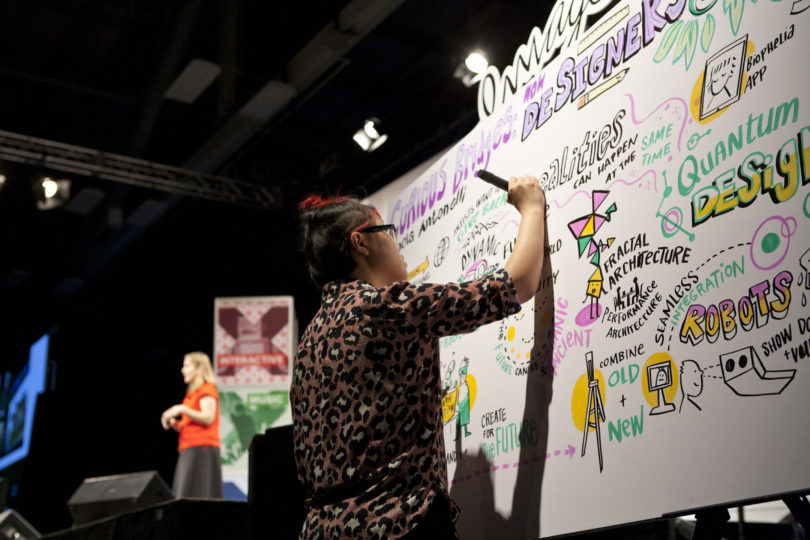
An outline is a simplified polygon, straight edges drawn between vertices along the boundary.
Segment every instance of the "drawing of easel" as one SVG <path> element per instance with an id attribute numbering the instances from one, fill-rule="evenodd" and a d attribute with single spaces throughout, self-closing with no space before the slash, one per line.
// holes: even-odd
<path id="1" fill-rule="evenodd" d="M 588 393 L 586 415 L 584 429 L 581 458 L 585 456 L 588 434 L 591 427 L 595 429 L 596 433 L 600 473 L 603 471 L 603 458 L 601 442 L 600 419 L 605 422 L 605 416 L 603 404 L 598 382 L 594 377 L 593 356 L 592 350 L 586 353 L 586 361 L 588 380 Z M 593 415 L 593 421 L 590 420 Z"/>

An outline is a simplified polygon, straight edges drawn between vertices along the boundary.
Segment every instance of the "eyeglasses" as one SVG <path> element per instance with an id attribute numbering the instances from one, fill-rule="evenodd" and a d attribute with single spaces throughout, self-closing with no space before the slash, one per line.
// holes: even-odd
<path id="1" fill-rule="evenodd" d="M 359 229 L 355 232 L 371 233 L 375 232 L 384 231 L 396 241 L 398 236 L 397 233 L 397 227 L 393 224 L 383 224 L 385 225 L 372 226 Z"/>

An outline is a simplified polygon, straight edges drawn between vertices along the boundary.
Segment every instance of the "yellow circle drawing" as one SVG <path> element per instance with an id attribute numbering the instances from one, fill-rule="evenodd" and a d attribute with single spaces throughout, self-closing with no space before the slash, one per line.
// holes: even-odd
<path id="1" fill-rule="evenodd" d="M 572 394 L 571 407 L 572 418 L 575 426 L 580 432 L 584 430 L 586 416 L 588 408 L 589 389 L 587 373 L 583 373 L 575 383 Z M 602 400 L 603 410 L 606 406 L 605 384 L 603 374 L 598 370 L 594 370 L 594 377 L 598 384 L 599 392 Z M 594 423 L 593 413 L 590 419 Z M 590 431 L 595 430 L 591 426 Z"/>
<path id="2" fill-rule="evenodd" d="M 516 330 L 514 326 L 510 326 L 507 331 L 507 338 L 508 342 L 513 340 L 515 336 Z"/>
<path id="3" fill-rule="evenodd" d="M 643 367 L 641 375 L 641 383 L 644 396 L 650 407 L 655 407 L 659 405 L 659 389 L 663 390 L 664 397 L 667 403 L 673 403 L 678 391 L 679 383 L 678 372 L 675 364 L 669 353 L 663 352 L 659 352 L 650 356 Z M 651 382 L 647 379 L 651 376 L 655 378 Z"/>
<path id="4" fill-rule="evenodd" d="M 443 423 L 447 423 L 453 418 L 456 413 L 456 407 L 459 395 L 459 386 L 455 390 L 444 395 L 441 402 Z M 477 395 L 477 386 L 475 378 L 471 374 L 467 374 L 465 378 L 469 392 L 469 407 L 472 411 Z"/>

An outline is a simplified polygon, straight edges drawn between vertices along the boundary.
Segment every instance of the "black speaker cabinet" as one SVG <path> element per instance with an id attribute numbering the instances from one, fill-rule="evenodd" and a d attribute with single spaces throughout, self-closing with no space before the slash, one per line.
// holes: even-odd
<path id="1" fill-rule="evenodd" d="M 5 540 L 32 540 L 41 538 L 40 533 L 14 510 L 10 509 L 0 513 L 0 539 Z"/>
<path id="2" fill-rule="evenodd" d="M 127 512 L 173 499 L 171 491 L 156 471 L 146 471 L 134 473 L 85 479 L 68 501 L 68 506 L 74 522 L 77 525 Z"/>
<path id="3" fill-rule="evenodd" d="M 254 435 L 249 448 L 249 491 L 248 495 L 249 521 L 252 539 L 297 540 L 305 518 L 305 495 L 303 487 L 298 481 L 293 446 L 292 425 L 267 429 L 264 434 Z"/>

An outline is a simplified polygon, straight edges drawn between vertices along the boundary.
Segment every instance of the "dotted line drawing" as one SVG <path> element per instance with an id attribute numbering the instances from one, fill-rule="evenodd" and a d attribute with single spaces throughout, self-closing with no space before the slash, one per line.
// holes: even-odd
<path id="1" fill-rule="evenodd" d="M 719 363 L 717 363 L 704 368 L 704 372 L 703 377 L 713 378 L 718 379 L 724 379 L 724 378 L 721 374 L 721 376 L 710 375 L 706 373 L 708 370 L 720 368 L 721 367 Z"/>
<path id="2" fill-rule="evenodd" d="M 696 271 L 698 271 L 704 266 L 712 260 L 725 252 L 739 247 L 750 246 L 752 242 L 746 242 L 744 243 L 739 243 L 735 245 L 731 246 L 720 251 L 709 258 L 696 268 Z"/>
<path id="3" fill-rule="evenodd" d="M 505 463 L 474 471 L 464 476 L 450 481 L 450 485 L 458 484 L 486 474 L 492 473 L 501 470 L 513 469 L 538 463 L 542 461 L 543 457 L 535 454 L 531 459 L 527 459 L 521 462 L 517 461 L 512 463 Z M 571 460 L 576 450 L 573 446 L 569 444 L 567 449 L 563 450 L 556 450 L 552 453 L 547 453 L 544 458 L 547 460 L 561 455 L 568 456 Z"/>

